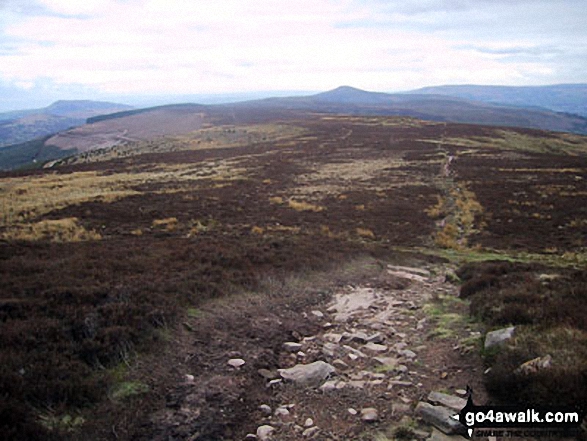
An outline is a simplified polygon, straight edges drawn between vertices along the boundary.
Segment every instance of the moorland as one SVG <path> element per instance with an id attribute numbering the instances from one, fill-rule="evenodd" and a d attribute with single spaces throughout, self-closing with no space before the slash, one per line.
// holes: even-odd
<path id="1" fill-rule="evenodd" d="M 234 439 L 254 430 L 250 418 L 265 398 L 256 378 L 256 368 L 276 368 L 275 348 L 305 331 L 301 311 L 327 299 L 333 284 L 358 284 L 365 275 L 359 262 L 401 263 L 454 270 L 450 282 L 461 295 L 450 304 L 483 332 L 509 325 L 518 326 L 513 343 L 499 351 L 482 354 L 482 339 L 474 340 L 467 357 L 477 357 L 491 375 L 479 375 L 493 401 L 574 404 L 587 401 L 587 283 L 587 138 L 581 135 L 524 128 L 431 121 L 401 116 L 357 115 L 295 108 L 221 106 L 197 111 L 197 127 L 153 139 L 138 139 L 60 159 L 49 168 L 8 172 L 0 175 L 0 427 L 6 439 L 169 439 L 171 432 L 157 429 L 152 415 L 175 402 L 180 373 L 171 362 L 180 358 L 207 386 L 203 400 L 218 413 L 202 413 L 190 420 L 191 433 L 174 433 L 175 439 Z M 220 388 L 212 379 L 231 353 L 256 344 L 270 351 Z M 519 374 L 519 364 L 549 354 L 553 367 L 531 375 Z M 448 332 L 429 338 L 439 343 L 453 338 Z M 360 429 L 373 436 L 373 427 Z M 262 320 L 270 311 L 274 320 Z"/>

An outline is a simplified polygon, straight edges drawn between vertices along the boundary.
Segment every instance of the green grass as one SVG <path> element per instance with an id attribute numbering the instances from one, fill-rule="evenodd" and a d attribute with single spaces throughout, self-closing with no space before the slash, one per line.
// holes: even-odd
<path id="1" fill-rule="evenodd" d="M 110 396 L 113 401 L 122 401 L 130 397 L 146 393 L 150 390 L 149 386 L 143 383 L 136 381 L 126 381 L 128 382 L 123 382 L 116 385 L 111 392 Z"/>

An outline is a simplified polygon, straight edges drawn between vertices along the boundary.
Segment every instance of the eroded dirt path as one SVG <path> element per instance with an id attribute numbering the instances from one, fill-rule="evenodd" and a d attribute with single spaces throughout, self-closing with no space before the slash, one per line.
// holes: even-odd
<path id="1" fill-rule="evenodd" d="M 268 285 L 265 294 L 212 305 L 187 322 L 174 368 L 176 383 L 167 391 L 161 408 L 151 415 L 150 422 L 143 427 L 144 439 L 159 440 L 265 439 L 282 440 L 315 439 L 319 440 L 394 439 L 393 434 L 404 431 L 413 439 L 428 439 L 433 430 L 416 416 L 415 406 L 433 390 L 461 396 L 467 386 L 473 387 L 477 401 L 486 399 L 481 383 L 482 365 L 474 344 L 477 334 L 472 325 L 462 318 L 466 307 L 456 299 L 457 288 L 446 280 L 446 268 L 441 265 L 400 266 L 369 260 L 368 270 L 345 276 L 343 270 L 334 275 L 322 274 L 317 282 L 294 280 Z M 290 368 L 297 364 L 307 365 L 318 360 L 334 367 L 334 373 L 312 385 L 301 385 L 283 379 L 280 370 Z M 327 288 L 323 284 L 331 275 L 332 281 Z"/>

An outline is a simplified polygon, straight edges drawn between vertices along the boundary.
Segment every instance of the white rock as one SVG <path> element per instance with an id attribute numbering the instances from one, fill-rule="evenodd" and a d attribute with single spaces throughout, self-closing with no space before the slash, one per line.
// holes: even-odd
<path id="1" fill-rule="evenodd" d="M 304 424 L 305 427 L 312 427 L 314 424 L 314 422 L 312 418 L 307 418 Z"/>
<path id="2" fill-rule="evenodd" d="M 389 349 L 388 348 L 387 346 L 371 342 L 363 346 L 364 349 L 374 352 L 385 352 Z"/>
<path id="3" fill-rule="evenodd" d="M 259 410 L 265 415 L 270 415 L 272 414 L 272 410 L 270 406 L 266 404 L 263 404 L 259 406 Z"/>
<path id="4" fill-rule="evenodd" d="M 348 408 L 347 410 L 349 414 L 353 415 L 354 416 L 358 414 L 357 410 L 356 410 L 353 408 Z"/>
<path id="5" fill-rule="evenodd" d="M 238 359 L 238 358 L 236 359 L 232 359 L 228 360 L 228 365 L 229 365 L 235 368 L 239 368 L 243 366 L 246 362 L 242 359 Z"/>
<path id="6" fill-rule="evenodd" d="M 303 437 L 307 438 L 311 438 L 318 434 L 318 433 L 320 429 L 317 427 L 312 427 L 305 429 L 302 434 Z"/>
<path id="7" fill-rule="evenodd" d="M 185 377 L 186 381 L 192 383 L 190 382 L 194 382 L 195 378 L 194 376 L 190 374 L 186 374 Z"/>
<path id="8" fill-rule="evenodd" d="M 277 408 L 274 413 L 275 416 L 279 416 L 281 417 L 288 416 L 290 415 L 290 411 L 285 407 L 283 406 L 281 406 Z"/>
<path id="9" fill-rule="evenodd" d="M 361 419 L 366 422 L 373 422 L 378 420 L 378 413 L 377 409 L 373 408 L 363 408 L 365 409 L 361 409 Z"/>
<path id="10" fill-rule="evenodd" d="M 302 344 L 295 342 L 287 342 L 283 343 L 283 348 L 288 351 L 291 352 L 297 352 L 301 350 L 302 346 Z"/>
<path id="11" fill-rule="evenodd" d="M 318 318 L 323 318 L 324 316 L 324 315 L 321 311 L 317 310 L 313 310 L 312 312 L 311 310 L 311 314 Z"/>
<path id="12" fill-rule="evenodd" d="M 269 425 L 262 425 L 257 428 L 257 430 L 256 434 L 258 439 L 262 441 L 268 441 L 270 440 L 272 435 L 275 430 L 275 428 Z"/>
<path id="13" fill-rule="evenodd" d="M 323 384 L 321 385 L 319 389 L 324 392 L 328 392 L 336 389 L 337 382 L 332 380 L 331 381 L 327 381 Z"/>

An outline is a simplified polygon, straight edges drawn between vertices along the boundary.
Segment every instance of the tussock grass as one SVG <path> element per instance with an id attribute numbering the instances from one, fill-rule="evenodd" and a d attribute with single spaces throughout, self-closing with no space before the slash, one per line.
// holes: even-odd
<path id="1" fill-rule="evenodd" d="M 88 231 L 83 226 L 79 225 L 77 218 L 65 218 L 56 220 L 45 220 L 30 224 L 18 224 L 7 229 L 0 235 L 1 239 L 12 241 L 18 240 L 23 241 L 34 241 L 47 240 L 53 242 L 69 242 L 92 241 L 99 240 L 102 238 L 100 234 L 93 230 Z"/>
<path id="2" fill-rule="evenodd" d="M 302 201 L 298 201 L 291 199 L 289 200 L 288 201 L 288 206 L 293 209 L 297 211 L 301 211 L 320 212 L 326 209 L 322 206 L 316 205 L 308 202 Z"/>

